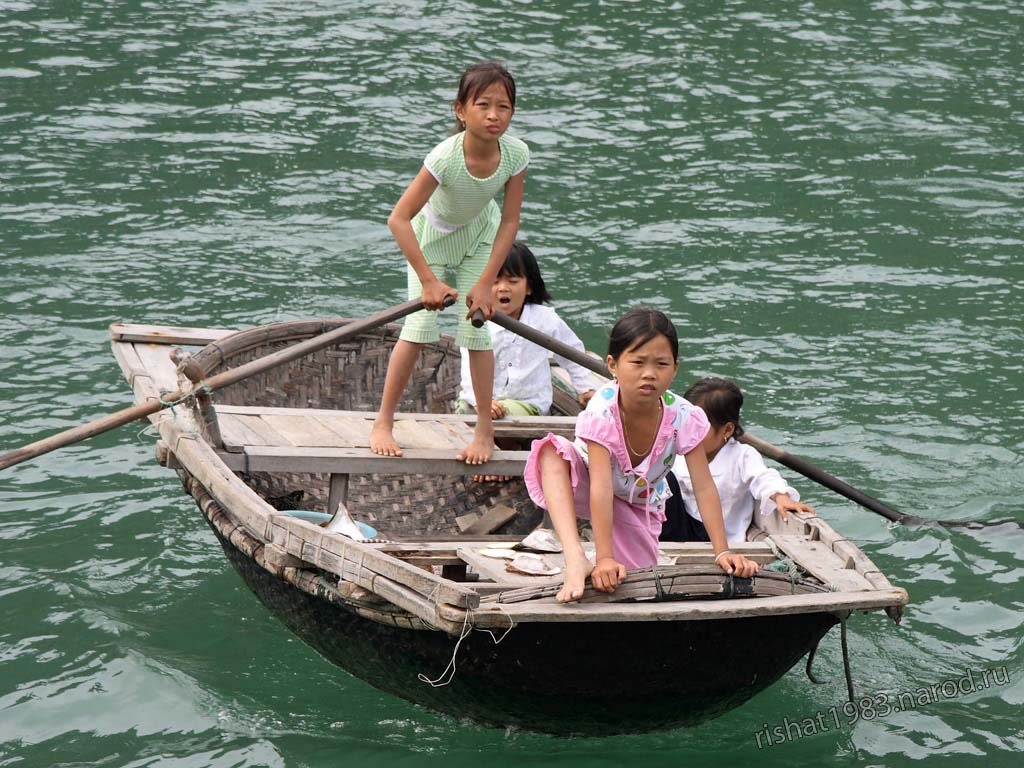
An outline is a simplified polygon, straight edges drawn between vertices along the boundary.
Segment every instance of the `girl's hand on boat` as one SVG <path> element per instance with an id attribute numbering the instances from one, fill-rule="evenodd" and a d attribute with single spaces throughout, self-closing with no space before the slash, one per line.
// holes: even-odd
<path id="1" fill-rule="evenodd" d="M 595 393 L 595 389 L 591 389 L 578 395 L 577 399 L 580 404 L 585 407 L 592 398 Z"/>
<path id="2" fill-rule="evenodd" d="M 451 296 L 456 300 L 458 296 L 457 290 L 449 286 L 439 279 L 433 281 L 422 285 L 422 300 L 424 304 L 424 308 L 428 310 L 439 310 L 444 309 L 446 296 Z"/>
<path id="3" fill-rule="evenodd" d="M 729 553 L 720 557 L 717 561 L 719 566 L 725 573 L 744 578 L 748 578 L 754 575 L 759 569 L 758 564 L 737 553 Z"/>
<path id="4" fill-rule="evenodd" d="M 611 557 L 604 557 L 599 559 L 590 575 L 593 586 L 599 591 L 611 593 L 626 579 L 626 568 Z"/>
<path id="5" fill-rule="evenodd" d="M 507 415 L 507 411 L 500 401 L 496 400 L 492 401 L 491 412 L 492 419 L 499 419 L 503 418 Z"/>
<path id="6" fill-rule="evenodd" d="M 787 494 L 783 493 L 779 493 L 774 496 L 777 510 L 783 522 L 788 521 L 788 512 L 797 512 L 804 513 L 810 516 L 816 516 L 816 512 L 810 505 L 795 501 Z"/>
<path id="7" fill-rule="evenodd" d="M 472 319 L 474 314 L 479 310 L 484 314 L 486 320 L 490 320 L 494 316 L 493 295 L 492 285 L 484 286 L 477 282 L 466 294 L 466 303 L 468 308 L 467 319 Z"/>

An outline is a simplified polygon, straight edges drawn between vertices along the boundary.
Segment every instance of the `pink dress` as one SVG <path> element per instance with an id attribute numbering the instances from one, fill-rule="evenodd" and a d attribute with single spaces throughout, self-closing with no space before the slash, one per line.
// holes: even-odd
<path id="1" fill-rule="evenodd" d="M 539 453 L 544 445 L 551 444 L 569 464 L 576 516 L 586 519 L 590 517 L 590 497 L 587 440 L 597 443 L 608 449 L 611 459 L 613 502 L 612 544 L 614 557 L 628 568 L 648 567 L 657 564 L 658 538 L 665 518 L 664 506 L 671 493 L 665 478 L 678 455 L 685 454 L 700 444 L 710 427 L 703 410 L 669 391 L 664 394 L 662 420 L 651 451 L 635 468 L 631 464 L 625 442 L 618 405 L 618 385 L 614 381 L 597 391 L 577 420 L 574 441 L 552 434 L 533 442 L 524 474 L 525 483 L 532 500 L 543 508 L 547 508 L 540 480 Z"/>

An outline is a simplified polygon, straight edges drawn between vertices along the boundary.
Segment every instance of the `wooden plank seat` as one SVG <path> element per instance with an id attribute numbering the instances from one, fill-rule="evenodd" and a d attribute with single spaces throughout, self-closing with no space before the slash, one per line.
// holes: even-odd
<path id="1" fill-rule="evenodd" d="M 396 413 L 394 433 L 405 453 L 401 458 L 377 456 L 369 450 L 369 436 L 374 414 L 358 411 L 217 405 L 216 410 L 224 445 L 219 454 L 228 467 L 236 471 L 335 473 L 422 474 L 488 474 L 521 475 L 528 455 L 524 450 L 496 450 L 487 464 L 472 467 L 454 459 L 459 450 L 470 442 L 475 417 L 446 414 Z M 534 418 L 509 418 L 495 422 L 496 437 L 531 439 L 554 432 L 571 436 L 575 421 L 573 417 L 538 417 Z"/>

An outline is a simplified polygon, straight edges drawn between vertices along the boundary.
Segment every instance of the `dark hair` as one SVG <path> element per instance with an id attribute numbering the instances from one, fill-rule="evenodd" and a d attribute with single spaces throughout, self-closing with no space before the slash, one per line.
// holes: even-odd
<path id="1" fill-rule="evenodd" d="M 504 263 L 499 272 L 499 277 L 502 273 L 511 276 L 525 278 L 530 291 L 525 299 L 525 303 L 545 304 L 550 302 L 552 298 L 547 290 L 536 259 L 532 252 L 524 243 L 517 241 L 511 247 Z"/>
<path id="2" fill-rule="evenodd" d="M 718 429 L 731 422 L 734 426 L 734 437 L 738 438 L 745 433 L 740 421 L 740 412 L 744 398 L 741 390 L 732 380 L 716 377 L 707 377 L 692 384 L 684 394 L 685 399 L 702 408 L 713 426 Z"/>
<path id="3" fill-rule="evenodd" d="M 514 111 L 516 100 L 516 90 L 515 81 L 504 65 L 496 61 L 487 60 L 479 62 L 467 68 L 460 79 L 456 98 L 456 102 L 463 105 L 467 104 L 481 92 L 485 90 L 495 83 L 501 83 L 506 90 Z M 456 117 L 456 133 L 465 130 L 465 124 Z"/>
<path id="4" fill-rule="evenodd" d="M 665 336 L 670 343 L 673 359 L 678 359 L 678 336 L 675 327 L 666 315 L 660 311 L 645 307 L 638 307 L 629 311 L 618 320 L 612 329 L 609 341 L 608 355 L 617 361 L 622 353 L 636 348 L 645 344 L 659 335 Z"/>

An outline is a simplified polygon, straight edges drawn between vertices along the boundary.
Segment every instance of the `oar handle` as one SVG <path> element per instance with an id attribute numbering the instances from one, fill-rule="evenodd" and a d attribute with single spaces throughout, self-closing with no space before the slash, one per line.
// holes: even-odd
<path id="1" fill-rule="evenodd" d="M 907 522 L 918 522 L 919 518 L 901 513 L 828 473 L 804 459 L 795 456 L 772 444 L 746 432 L 739 440 L 752 446 L 762 454 L 874 512 L 892 521 Z M 604 363 L 537 330 L 500 312 L 495 311 L 492 322 L 600 375 L 610 379 L 610 373 Z M 483 326 L 484 313 L 478 309 L 471 321 L 477 327 Z"/>
<path id="2" fill-rule="evenodd" d="M 160 401 L 152 400 L 136 405 L 0 455 L 0 470 L 148 416 L 176 402 L 195 394 L 204 386 L 209 391 L 225 387 L 333 344 L 341 342 L 423 309 L 422 299 L 416 299 L 397 305 L 370 317 L 353 322 L 212 377 L 199 386 L 188 390 L 180 390 L 164 395 Z M 451 306 L 456 300 L 449 296 L 445 298 L 445 306 Z"/>

